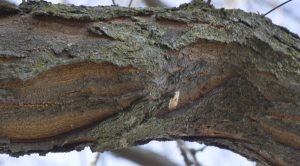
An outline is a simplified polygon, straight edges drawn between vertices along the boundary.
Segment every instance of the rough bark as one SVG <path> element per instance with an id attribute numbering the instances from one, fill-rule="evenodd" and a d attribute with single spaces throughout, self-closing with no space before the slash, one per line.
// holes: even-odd
<path id="1" fill-rule="evenodd" d="M 152 140 L 164 140 L 181 139 L 200 142 L 229 149 L 265 165 L 297 165 L 300 161 L 300 109 L 300 50 L 299 37 L 284 28 L 272 24 L 270 20 L 254 13 L 246 13 L 240 10 L 217 10 L 200 2 L 171 9 L 156 8 L 140 9 L 116 7 L 82 7 L 29 2 L 20 6 L 16 9 L 9 7 L 1 11 L 0 24 L 0 152 L 16 156 L 33 153 L 44 154 L 50 152 L 79 150 L 89 145 L 93 151 L 102 151 L 142 144 Z"/>

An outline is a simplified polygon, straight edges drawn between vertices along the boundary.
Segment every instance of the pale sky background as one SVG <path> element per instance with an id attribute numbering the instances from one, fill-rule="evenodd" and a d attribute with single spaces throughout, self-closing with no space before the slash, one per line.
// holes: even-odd
<path id="1" fill-rule="evenodd" d="M 68 153 L 50 153 L 45 156 L 39 156 L 36 154 L 23 156 L 18 158 L 9 157 L 8 155 L 0 155 L 0 166 L 89 166 L 95 157 L 95 154 L 91 152 L 89 148 L 85 148 L 85 150 L 78 152 L 73 151 Z M 197 153 L 198 160 L 205 166 L 254 166 L 256 162 L 249 161 L 245 158 L 228 150 L 220 149 L 219 148 L 210 146 L 202 152 Z M 271 13 L 267 16 L 276 24 L 286 27 L 291 31 L 300 35 L 300 11 L 299 13 L 300 5 L 300 0 L 293 0 L 293 1 Z M 234 1 L 234 0 L 211 0 L 215 7 L 220 8 L 222 7 L 227 8 L 238 8 L 257 13 L 264 13 L 273 8 L 260 0 L 235 0 L 234 5 L 225 4 L 225 2 Z M 183 159 L 178 148 L 176 143 L 174 141 L 166 142 L 160 142 L 154 141 L 141 146 L 161 154 L 182 165 L 184 165 Z M 101 154 L 101 159 L 97 164 L 97 166 L 136 166 L 136 164 L 127 160 L 121 158 L 115 157 L 108 152 Z M 68 0 L 67 3 L 78 5 L 86 5 L 90 6 L 105 5 L 112 5 L 111 0 Z M 183 3 L 189 2 L 189 0 L 163 0 L 171 7 L 177 6 Z M 204 146 L 197 143 L 187 143 L 188 146 L 197 149 Z M 126 6 L 129 0 L 114 0 L 121 6 Z M 286 0 L 268 0 L 274 5 L 278 5 Z M 134 0 L 133 6 L 143 6 L 142 2 L 139 0 Z M 17 4 L 21 3 L 21 0 L 10 0 Z M 51 2 L 56 3 L 61 2 L 58 0 L 48 0 Z"/>

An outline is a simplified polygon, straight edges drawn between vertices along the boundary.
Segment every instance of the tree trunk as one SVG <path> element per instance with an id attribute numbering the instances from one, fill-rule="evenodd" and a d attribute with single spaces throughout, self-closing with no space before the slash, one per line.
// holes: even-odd
<path id="1" fill-rule="evenodd" d="M 155 8 L 141 9 L 117 7 L 93 7 L 58 5 L 42 2 L 28 2 L 16 8 L 9 6 L 0 12 L 0 152 L 16 156 L 33 153 L 44 154 L 50 152 L 80 150 L 89 145 L 93 151 L 103 151 L 143 144 L 151 140 L 164 140 L 181 139 L 199 142 L 232 150 L 264 165 L 296 166 L 300 161 L 300 44 L 298 36 L 281 27 L 272 24 L 270 20 L 260 15 L 239 10 L 217 10 L 210 6 L 199 2 L 172 9 Z"/>

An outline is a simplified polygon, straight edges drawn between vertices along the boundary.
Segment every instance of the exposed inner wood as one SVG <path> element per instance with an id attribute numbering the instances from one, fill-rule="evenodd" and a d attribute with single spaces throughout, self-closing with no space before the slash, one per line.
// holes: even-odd
<path id="1" fill-rule="evenodd" d="M 130 106 L 131 103 L 142 96 L 142 80 L 135 76 L 136 70 L 131 67 L 125 67 L 121 68 L 108 64 L 84 63 L 78 63 L 62 66 L 48 70 L 32 79 L 25 81 L 18 81 L 2 84 L 0 88 L 13 92 L 13 99 L 0 103 L 0 136 L 13 139 L 33 139 L 53 136 L 102 120 L 107 117 Z"/>

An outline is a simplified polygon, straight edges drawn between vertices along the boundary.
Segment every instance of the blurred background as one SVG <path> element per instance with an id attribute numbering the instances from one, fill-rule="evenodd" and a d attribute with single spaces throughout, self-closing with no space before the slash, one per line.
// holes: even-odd
<path id="1" fill-rule="evenodd" d="M 248 160 L 242 156 L 231 151 L 201 144 L 191 142 L 175 141 L 164 142 L 152 141 L 149 143 L 136 148 L 132 148 L 110 152 L 98 153 L 92 153 L 89 148 L 86 148 L 80 152 L 73 151 L 68 153 L 50 153 L 45 156 L 38 156 L 37 154 L 22 156 L 24 157 L 14 158 L 4 154 L 0 154 L 0 166 L 54 166 L 124 166 L 149 165 L 157 166 L 159 164 L 179 165 L 210 166 L 253 166 L 257 163 Z M 181 4 L 190 2 L 190 0 L 131 0 L 104 0 L 48 0 L 49 2 L 91 6 L 106 5 L 111 5 L 114 3 L 120 6 L 128 6 L 131 2 L 131 7 L 161 6 L 170 8 L 179 6 Z M 276 24 L 285 27 L 296 34 L 300 35 L 300 0 L 293 0 L 269 14 L 266 16 L 269 18 Z M 287 0 L 212 0 L 212 4 L 217 8 L 224 8 L 229 9 L 238 8 L 248 12 L 263 14 L 267 12 Z M 22 0 L 9 0 L 16 4 L 20 4 Z M 156 165 L 150 163 L 157 161 Z"/>

